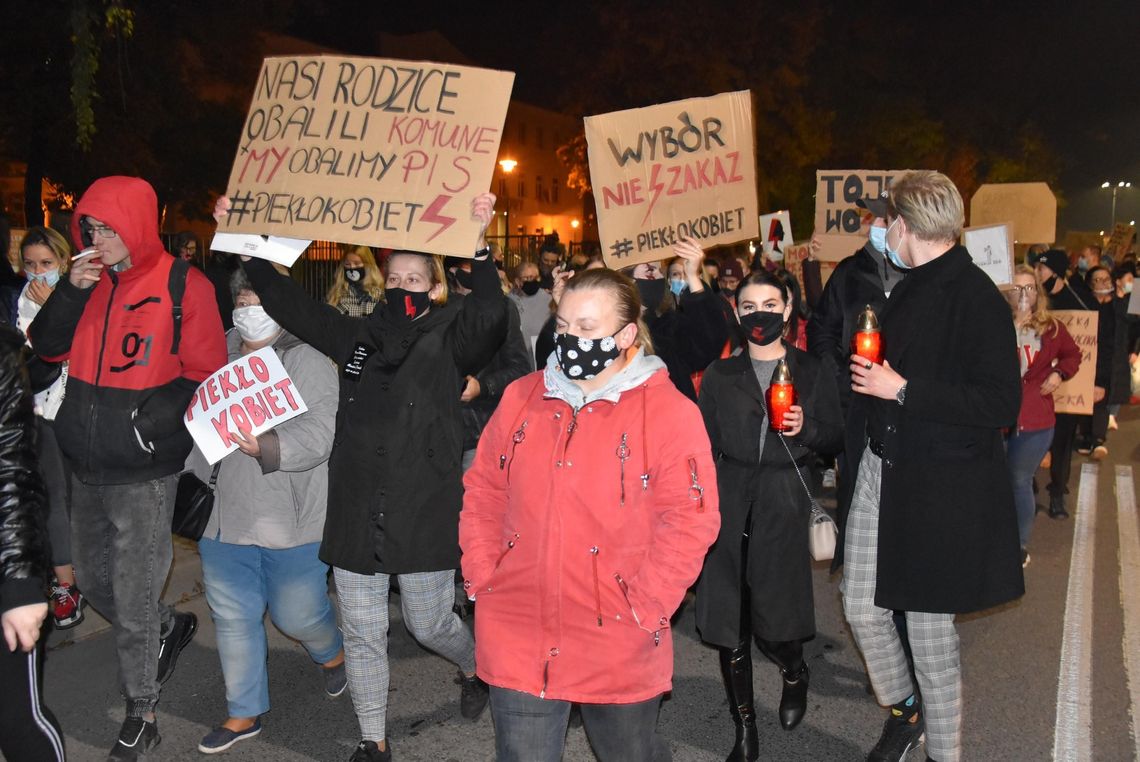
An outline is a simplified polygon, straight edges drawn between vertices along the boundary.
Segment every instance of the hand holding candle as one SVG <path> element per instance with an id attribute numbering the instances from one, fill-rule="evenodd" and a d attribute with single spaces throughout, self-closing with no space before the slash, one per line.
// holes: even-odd
<path id="1" fill-rule="evenodd" d="M 781 359 L 777 365 L 766 394 L 770 428 L 775 431 L 794 435 L 802 425 L 802 417 L 796 426 L 796 415 L 802 416 L 802 411 L 796 404 L 797 397 L 790 371 L 787 365 L 786 359 Z M 791 413 L 791 422 L 787 419 Z"/>

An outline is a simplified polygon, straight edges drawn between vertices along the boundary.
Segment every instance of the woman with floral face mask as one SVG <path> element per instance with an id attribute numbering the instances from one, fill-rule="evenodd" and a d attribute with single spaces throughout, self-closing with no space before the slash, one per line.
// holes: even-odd
<path id="1" fill-rule="evenodd" d="M 710 449 L 698 411 L 670 382 L 663 362 L 653 354 L 635 283 L 621 274 L 602 269 L 582 271 L 566 282 L 557 307 L 555 349 L 545 369 L 509 385 L 480 440 L 473 467 L 467 472 L 460 528 L 465 590 L 477 602 L 476 643 L 479 675 L 490 685 L 498 760 L 559 761 L 572 702 L 579 703 L 586 732 L 599 760 L 648 761 L 664 750 L 655 726 L 662 695 L 671 689 L 673 654 L 670 622 L 720 525 Z"/>
<path id="2" fill-rule="evenodd" d="M 346 251 L 336 272 L 333 284 L 326 297 L 327 303 L 334 307 L 343 314 L 353 317 L 363 317 L 370 315 L 383 298 L 383 289 L 384 277 L 380 270 L 370 249 L 365 246 L 355 246 Z"/>
<path id="3" fill-rule="evenodd" d="M 85 599 L 77 586 L 71 555 L 69 505 L 66 485 L 69 477 L 63 456 L 55 437 L 53 424 L 66 392 L 68 363 L 48 363 L 33 354 L 26 363 L 34 396 L 37 428 L 37 450 L 49 497 L 48 527 L 55 578 L 52 584 L 51 610 L 57 628 L 66 629 L 78 625 L 84 618 Z M 21 261 L 27 282 L 21 291 L 17 303 L 17 327 L 24 335 L 61 278 L 69 269 L 71 249 L 65 237 L 50 227 L 32 227 L 20 242 Z"/>
<path id="4" fill-rule="evenodd" d="M 1038 283 L 1033 269 L 1021 264 L 1015 270 L 1012 287 L 1005 292 L 1012 310 L 1017 339 L 1022 381 L 1021 406 L 1016 430 L 1010 432 L 1007 442 L 1007 456 L 1018 519 L 1023 568 L 1029 563 L 1028 545 L 1036 510 L 1032 480 L 1052 440 L 1055 419 L 1053 393 L 1061 383 L 1076 374 L 1081 362 L 1081 352 L 1062 322 L 1055 319 L 1047 309 L 1047 296 Z"/>
<path id="5" fill-rule="evenodd" d="M 229 362 L 269 346 L 276 353 L 308 411 L 257 436 L 239 430 L 230 436 L 241 452 L 232 452 L 217 464 L 215 508 L 199 543 L 205 591 L 218 636 L 218 651 L 226 690 L 227 718 L 204 737 L 197 748 L 205 754 L 218 753 L 261 732 L 260 716 L 270 710 L 264 616 L 267 610 L 277 628 L 304 647 L 310 659 L 322 669 L 324 693 L 334 698 L 347 687 L 342 638 L 327 588 L 328 565 L 317 556 L 325 522 L 328 469 L 337 405 L 335 368 L 324 355 L 285 330 L 268 315 L 241 269 L 231 275 L 234 329 L 226 334 Z M 187 464 L 204 481 L 210 481 L 212 469 L 196 447 Z"/>
<path id="6" fill-rule="evenodd" d="M 702 639 L 719 648 L 722 674 L 736 731 L 736 741 L 728 759 L 742 762 L 759 758 L 758 736 L 753 695 L 751 641 L 781 670 L 783 689 L 778 715 L 784 730 L 795 729 L 805 714 L 809 674 L 803 655 L 803 641 L 815 634 L 812 576 L 808 534 L 811 505 L 804 474 L 817 455 L 836 452 L 841 446 L 844 427 L 831 365 L 784 342 L 788 322 L 794 319 L 792 292 L 781 276 L 759 269 L 746 277 L 736 291 L 736 316 L 747 343 L 745 351 L 713 363 L 704 374 L 699 404 L 717 461 L 718 488 L 722 498 L 722 525 L 719 537 L 710 550 L 697 588 L 696 621 Z M 783 434 L 773 432 L 764 396 L 780 361 L 787 363 L 800 402 L 782 417 Z"/>

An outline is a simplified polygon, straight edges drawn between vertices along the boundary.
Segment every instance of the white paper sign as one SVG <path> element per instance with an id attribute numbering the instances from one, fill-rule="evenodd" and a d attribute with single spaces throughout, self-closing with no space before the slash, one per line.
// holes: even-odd
<path id="1" fill-rule="evenodd" d="M 307 411 L 307 406 L 271 346 L 261 348 L 225 366 L 208 377 L 199 387 L 184 416 L 184 422 L 198 447 L 211 465 L 238 449 L 229 436 L 238 430 L 256 436 Z"/>
<path id="2" fill-rule="evenodd" d="M 967 228 L 963 232 L 963 242 L 974 262 L 981 269 L 999 286 L 1012 284 L 1014 251 L 1010 224 L 1001 224 L 988 226 Z"/>
<path id="3" fill-rule="evenodd" d="M 216 233 L 210 244 L 210 249 L 263 259 L 291 267 L 312 241 L 280 237 L 226 233 Z"/>
<path id="4" fill-rule="evenodd" d="M 1140 315 L 1140 290 L 1134 289 L 1132 293 L 1131 293 L 1127 311 L 1129 314 Z"/>
<path id="5" fill-rule="evenodd" d="M 770 257 L 773 252 L 777 252 L 781 255 L 786 255 L 788 248 L 794 245 L 793 235 L 790 220 L 790 214 L 787 210 L 772 213 L 759 215 L 759 233 L 765 255 Z M 777 257 L 776 261 L 781 261 L 782 257 Z"/>

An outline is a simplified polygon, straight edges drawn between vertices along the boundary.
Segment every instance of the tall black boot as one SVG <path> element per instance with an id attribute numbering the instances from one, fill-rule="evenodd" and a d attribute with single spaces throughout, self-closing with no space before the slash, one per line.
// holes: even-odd
<path id="1" fill-rule="evenodd" d="M 803 659 L 803 650 L 802 641 L 768 641 L 757 638 L 758 645 L 763 653 L 780 668 L 783 685 L 778 715 L 783 729 L 792 730 L 801 722 L 806 712 L 806 703 L 809 681 L 809 670 Z"/>
<path id="2" fill-rule="evenodd" d="M 751 648 L 750 644 L 746 642 L 736 649 L 719 648 L 719 653 L 721 669 L 729 704 L 730 712 L 735 725 L 736 735 L 735 744 L 725 762 L 753 762 L 759 758 L 759 747 L 753 694 Z"/>

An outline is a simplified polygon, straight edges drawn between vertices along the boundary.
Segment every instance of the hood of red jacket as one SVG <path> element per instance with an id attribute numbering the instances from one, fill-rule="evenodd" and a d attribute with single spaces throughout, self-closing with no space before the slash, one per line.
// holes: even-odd
<path id="1" fill-rule="evenodd" d="M 82 196 L 77 206 L 71 222 L 71 231 L 74 241 L 79 248 L 85 248 L 80 224 L 85 216 L 93 217 L 115 230 L 129 250 L 132 268 L 140 266 L 144 268 L 155 263 L 166 252 L 159 236 L 157 197 L 151 185 L 141 178 L 122 176 L 109 176 L 95 181 Z"/>

